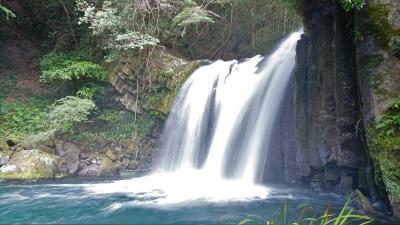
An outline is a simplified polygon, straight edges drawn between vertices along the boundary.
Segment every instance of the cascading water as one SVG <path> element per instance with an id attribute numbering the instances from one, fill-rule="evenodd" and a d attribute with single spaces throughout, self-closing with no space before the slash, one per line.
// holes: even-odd
<path id="1" fill-rule="evenodd" d="M 87 190 L 97 193 L 108 193 L 121 192 L 133 194 L 137 200 L 133 204 L 165 204 L 178 203 L 190 200 L 199 200 L 218 201 L 222 200 L 264 198 L 268 195 L 270 189 L 256 184 L 262 175 L 266 161 L 273 124 L 286 88 L 289 82 L 295 61 L 295 46 L 302 32 L 296 32 L 283 42 L 272 55 L 266 58 L 257 56 L 242 62 L 234 61 L 216 61 L 210 65 L 201 67 L 186 81 L 178 95 L 165 127 L 159 151 L 163 152 L 162 162 L 158 164 L 162 170 L 148 176 L 106 184 L 86 185 Z M 110 210 L 114 210 L 123 206 L 117 204 L 110 206 Z"/>
<path id="2" fill-rule="evenodd" d="M 265 165 L 265 161 L 274 121 L 287 86 L 289 82 L 295 61 L 295 47 L 301 33 L 297 32 L 293 34 L 268 58 L 257 56 L 240 63 L 236 61 L 217 61 L 210 65 L 200 68 L 187 80 L 177 97 L 176 102 L 167 121 L 160 150 L 165 153 L 162 164 L 165 169 L 172 172 L 184 170 L 199 170 L 207 177 L 232 178 L 250 182 L 259 182 Z"/>

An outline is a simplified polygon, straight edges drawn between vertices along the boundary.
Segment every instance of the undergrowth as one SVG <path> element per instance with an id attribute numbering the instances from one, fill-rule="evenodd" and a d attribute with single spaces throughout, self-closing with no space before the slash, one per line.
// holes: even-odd
<path id="1" fill-rule="evenodd" d="M 368 135 L 371 142 L 371 155 L 378 167 L 381 171 L 383 176 L 377 176 L 380 180 L 375 181 L 379 184 L 384 183 L 389 194 L 395 199 L 400 200 L 400 163 L 398 159 L 400 158 L 400 99 L 395 99 L 390 102 L 386 111 L 377 121 L 369 126 L 368 131 Z"/>
<path id="2" fill-rule="evenodd" d="M 29 91 L 23 89 L 23 87 L 17 87 L 17 79 L 14 73 L 10 73 L 8 74 L 3 74 L 0 83 L 0 137 L 7 140 L 20 141 L 28 134 L 42 131 L 46 129 L 47 125 L 45 118 L 45 114 L 48 110 L 48 107 L 52 104 L 53 100 L 50 96 L 43 93 L 32 93 Z"/>
<path id="3" fill-rule="evenodd" d="M 79 128 L 79 131 L 74 134 L 69 134 L 68 137 L 75 141 L 91 141 L 95 142 L 100 141 L 129 141 L 133 138 L 139 141 L 147 137 L 152 129 L 156 124 L 157 116 L 147 115 L 149 116 L 137 116 L 136 121 L 134 113 L 126 111 L 119 111 L 108 109 L 106 109 L 99 112 L 90 122 L 82 124 Z"/>

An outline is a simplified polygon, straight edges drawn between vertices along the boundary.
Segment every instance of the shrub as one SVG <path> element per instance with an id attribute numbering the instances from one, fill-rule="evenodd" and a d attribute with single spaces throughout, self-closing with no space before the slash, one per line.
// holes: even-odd
<path id="1" fill-rule="evenodd" d="M 74 92 L 77 92 L 79 89 L 92 83 L 104 80 L 106 77 L 106 73 L 102 66 L 92 62 L 76 53 L 59 53 L 53 52 L 44 56 L 39 63 L 41 72 L 40 76 L 41 82 L 49 83 L 56 86 L 61 86 L 70 83 Z M 81 94 L 89 94 L 87 89 L 81 91 Z"/>
<path id="2" fill-rule="evenodd" d="M 94 109 L 96 109 L 96 105 L 93 101 L 88 99 L 84 99 L 72 96 L 68 96 L 64 98 L 59 100 L 51 106 L 50 111 L 48 115 L 49 120 L 52 128 L 68 132 L 71 131 L 75 131 L 76 126 L 81 123 L 87 121 L 89 116 Z"/>
<path id="3" fill-rule="evenodd" d="M 341 4 L 344 10 L 348 12 L 353 9 L 355 9 L 359 10 L 364 7 L 365 3 L 365 0 L 341 0 Z"/>

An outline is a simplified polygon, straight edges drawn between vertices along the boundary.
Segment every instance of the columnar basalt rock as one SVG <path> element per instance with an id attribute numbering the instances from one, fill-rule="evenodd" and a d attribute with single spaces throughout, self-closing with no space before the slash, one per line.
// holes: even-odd
<path id="1" fill-rule="evenodd" d="M 316 190 L 327 190 L 346 191 L 358 187 L 359 171 L 362 166 L 364 154 L 359 122 L 360 118 L 360 104 L 358 100 L 357 74 L 354 62 L 354 52 L 351 31 L 347 28 L 351 22 L 350 18 L 343 10 L 338 3 L 332 3 L 332 1 L 307 1 L 303 7 L 304 25 L 305 32 L 297 47 L 297 63 L 294 74 L 295 129 L 296 141 L 300 171 L 300 181 Z"/>
<path id="2" fill-rule="evenodd" d="M 363 9 L 356 11 L 344 12 L 339 3 L 328 0 L 304 0 L 302 10 L 305 33 L 297 47 L 297 63 L 294 74 L 295 135 L 301 181 L 315 189 L 322 189 L 345 190 L 358 187 L 364 194 L 369 192 L 374 182 L 373 174 L 367 164 L 370 160 L 371 152 L 379 153 L 380 149 L 370 149 L 370 135 L 368 130 L 371 123 L 379 119 L 382 114 L 387 110 L 388 102 L 400 98 L 400 66 L 398 42 L 400 35 L 400 3 L 395 0 L 367 0 Z M 386 189 L 395 216 L 400 217 L 400 196 L 398 196 L 399 184 L 395 184 L 386 177 L 384 165 L 391 164 L 387 161 L 383 161 L 376 157 L 372 157 L 377 174 L 381 173 L 383 184 Z"/>

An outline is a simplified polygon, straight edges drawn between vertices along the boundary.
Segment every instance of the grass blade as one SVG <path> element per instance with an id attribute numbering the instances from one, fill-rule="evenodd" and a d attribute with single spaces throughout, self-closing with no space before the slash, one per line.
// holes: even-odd
<path id="1" fill-rule="evenodd" d="M 286 216 L 287 204 L 285 203 L 281 210 L 279 220 L 279 225 L 285 225 L 286 223 Z"/>
<path id="2" fill-rule="evenodd" d="M 351 197 L 353 195 L 350 195 L 346 201 L 346 202 L 343 207 L 340 213 L 336 219 L 336 220 L 334 224 L 335 225 L 339 225 L 339 223 L 343 216 L 346 210 L 349 203 L 350 203 Z"/>

